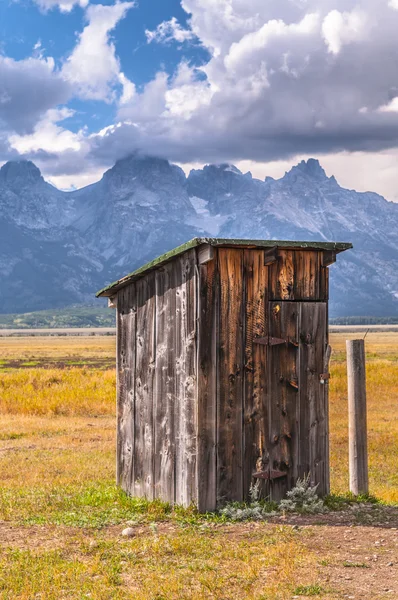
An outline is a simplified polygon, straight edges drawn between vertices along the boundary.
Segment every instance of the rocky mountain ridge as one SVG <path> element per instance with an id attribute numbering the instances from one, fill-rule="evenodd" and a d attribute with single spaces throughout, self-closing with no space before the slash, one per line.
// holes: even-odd
<path id="1" fill-rule="evenodd" d="M 92 302 L 95 291 L 158 255 L 196 236 L 211 236 L 243 238 L 350 241 L 354 244 L 354 250 L 343 254 L 331 269 L 331 315 L 398 315 L 398 205 L 374 193 L 360 193 L 340 187 L 334 176 L 329 178 L 317 160 L 303 161 L 279 179 L 267 178 L 261 181 L 229 164 L 208 165 L 185 176 L 181 168 L 162 159 L 135 155 L 119 161 L 96 183 L 74 192 L 62 192 L 46 182 L 35 165 L 28 161 L 6 163 L 0 170 L 0 312 L 20 312 Z"/>

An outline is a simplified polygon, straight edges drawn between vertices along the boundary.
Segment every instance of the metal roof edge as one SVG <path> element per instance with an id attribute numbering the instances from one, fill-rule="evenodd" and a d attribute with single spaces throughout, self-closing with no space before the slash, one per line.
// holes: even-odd
<path id="1" fill-rule="evenodd" d="M 212 246 L 236 246 L 273 248 L 271 247 L 314 249 L 335 251 L 337 254 L 353 247 L 352 243 L 336 242 L 296 241 L 282 240 L 261 240 L 239 239 L 217 238 L 207 238 L 194 238 L 183 244 L 163 254 L 120 279 L 103 288 L 96 293 L 96 297 L 108 297 L 138 277 L 151 270 L 162 265 L 170 260 L 174 257 L 203 244 L 208 244 Z"/>

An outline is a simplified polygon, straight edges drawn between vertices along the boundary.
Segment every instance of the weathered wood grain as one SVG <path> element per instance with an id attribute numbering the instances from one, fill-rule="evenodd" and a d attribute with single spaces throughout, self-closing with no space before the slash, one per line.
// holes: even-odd
<path id="1" fill-rule="evenodd" d="M 218 438 L 217 449 L 218 491 L 217 489 L 218 504 L 230 500 L 243 500 L 243 451 L 242 442 L 244 343 L 243 332 L 244 310 L 243 265 L 243 250 L 220 248 L 218 252 L 218 259 L 220 278 L 220 310 L 218 396 L 218 407 L 217 426 Z"/>
<path id="2" fill-rule="evenodd" d="M 204 244 L 198 248 L 197 252 L 197 256 L 198 264 L 200 265 L 205 264 L 213 259 L 215 255 L 215 248 L 212 246 L 208 244 Z"/>
<path id="3" fill-rule="evenodd" d="M 333 259 L 316 250 L 274 249 L 270 252 L 254 248 L 221 247 L 206 253 L 193 248 L 159 267 L 118 292 L 117 339 L 117 412 L 117 481 L 124 489 L 133 495 L 159 498 L 186 506 L 195 500 L 200 511 L 212 510 L 226 501 L 248 499 L 254 473 L 271 474 L 271 480 L 261 479 L 262 491 L 279 501 L 298 479 L 311 471 L 311 480 L 319 485 L 319 493 L 324 494 L 329 491 L 328 450 L 328 384 L 321 384 L 320 374 L 325 372 L 324 360 L 327 343 L 327 322 L 328 268 L 324 263 Z M 272 472 L 286 472 L 286 477 L 272 479 Z"/>
<path id="4" fill-rule="evenodd" d="M 243 496 L 245 500 L 249 500 L 250 487 L 254 482 L 252 473 L 269 470 L 268 433 L 267 374 L 267 345 L 255 343 L 257 339 L 266 337 L 268 333 L 267 320 L 268 294 L 268 267 L 264 265 L 264 253 L 260 250 L 245 250 L 244 257 L 244 273 L 246 293 L 245 306 L 245 340 L 244 373 L 244 407 L 243 434 Z M 268 492 L 268 484 L 265 480 L 261 480 L 262 496 L 266 496 Z"/>
<path id="5" fill-rule="evenodd" d="M 284 497 L 286 491 L 294 486 L 297 480 L 298 472 L 298 447 L 297 414 L 298 394 L 297 390 L 298 382 L 298 326 L 300 305 L 293 302 L 270 302 L 269 307 L 269 335 L 276 338 L 288 339 L 289 342 L 269 347 L 269 424 L 270 466 L 271 470 L 286 472 L 286 477 L 270 480 L 270 490 L 271 498 L 277 501 Z"/>
<path id="6" fill-rule="evenodd" d="M 322 268 L 323 253 L 316 250 L 289 250 L 279 249 L 277 262 L 270 265 L 270 300 L 311 301 L 323 301 L 327 299 L 327 287 L 325 267 Z"/>
<path id="7" fill-rule="evenodd" d="M 136 404 L 135 411 L 134 436 L 135 440 L 134 463 L 134 495 L 154 499 L 154 483 L 153 479 L 154 465 L 154 423 L 153 418 L 154 384 L 156 349 L 155 345 L 156 339 L 156 309 L 155 272 L 148 274 L 136 282 L 137 315 L 136 320 L 136 357 L 135 400 Z"/>
<path id="8" fill-rule="evenodd" d="M 119 292 L 119 307 L 117 319 L 117 425 L 117 451 L 116 470 L 117 482 L 126 492 L 131 493 L 134 476 L 133 470 L 134 436 L 135 385 L 135 349 L 136 325 L 135 285 L 132 284 Z"/>
<path id="9" fill-rule="evenodd" d="M 347 352 L 348 401 L 349 417 L 349 461 L 350 491 L 356 495 L 369 493 L 368 481 L 367 425 L 366 379 L 365 344 L 363 339 L 358 340 L 347 340 L 346 344 Z"/>
<path id="10" fill-rule="evenodd" d="M 310 475 L 311 484 L 319 484 L 318 493 L 323 496 L 329 492 L 329 476 L 328 465 L 329 461 L 328 448 L 329 429 L 328 424 L 328 382 L 321 383 L 320 375 L 324 372 L 324 360 L 327 341 L 327 318 L 326 303 L 307 303 L 303 302 L 300 306 L 300 364 L 299 381 L 300 385 L 299 398 L 299 476 Z"/>
<path id="11" fill-rule="evenodd" d="M 217 423 L 217 381 L 218 359 L 219 329 L 219 283 L 217 261 L 217 256 L 211 262 L 199 267 L 198 336 L 198 390 L 197 394 L 198 410 L 198 455 L 197 459 L 198 503 L 199 512 L 215 511 L 217 504 L 217 475 L 216 452 L 218 421 Z"/>
<path id="12" fill-rule="evenodd" d="M 321 263 L 322 267 L 326 267 L 336 262 L 336 251 L 332 250 L 324 250 L 322 253 L 322 261 Z"/>
<path id="13" fill-rule="evenodd" d="M 179 401 L 175 375 L 176 363 L 176 337 L 180 334 L 176 330 L 176 299 L 175 262 L 164 265 L 155 271 L 156 301 L 156 357 L 155 376 L 154 423 L 154 496 L 174 504 L 175 496 L 175 439 L 178 434 L 175 425 L 175 417 L 176 405 Z"/>
<path id="14" fill-rule="evenodd" d="M 197 428 L 196 347 L 196 253 L 194 249 L 177 258 L 175 266 L 179 274 L 179 284 L 176 290 L 176 337 L 177 341 L 174 365 L 176 380 L 177 399 L 175 407 L 176 435 L 176 476 L 175 499 L 176 503 L 186 506 L 197 501 L 196 458 L 197 446 L 196 442 Z"/>

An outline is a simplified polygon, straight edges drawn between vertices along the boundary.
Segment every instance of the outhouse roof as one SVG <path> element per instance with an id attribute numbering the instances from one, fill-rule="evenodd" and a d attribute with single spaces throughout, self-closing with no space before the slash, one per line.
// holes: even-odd
<path id="1" fill-rule="evenodd" d="M 352 243 L 334 242 L 296 241 L 266 240 L 232 239 L 220 238 L 193 238 L 193 239 L 165 253 L 97 292 L 96 297 L 108 297 L 112 296 L 119 290 L 140 277 L 144 274 L 159 267 L 188 250 L 205 244 L 214 246 L 253 248 L 269 248 L 304 249 L 327 250 L 339 253 L 352 248 Z"/>

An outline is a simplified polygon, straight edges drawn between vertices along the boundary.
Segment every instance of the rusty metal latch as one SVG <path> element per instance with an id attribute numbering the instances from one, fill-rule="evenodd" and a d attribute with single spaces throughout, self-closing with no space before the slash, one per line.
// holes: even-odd
<path id="1" fill-rule="evenodd" d="M 287 473 L 285 472 L 275 470 L 271 470 L 269 471 L 262 471 L 254 473 L 253 476 L 254 478 L 258 478 L 266 480 L 271 480 L 281 478 L 287 476 Z"/>

